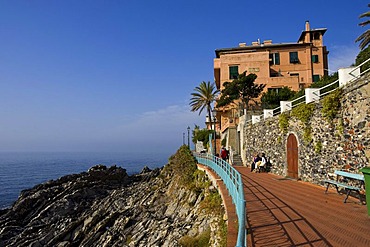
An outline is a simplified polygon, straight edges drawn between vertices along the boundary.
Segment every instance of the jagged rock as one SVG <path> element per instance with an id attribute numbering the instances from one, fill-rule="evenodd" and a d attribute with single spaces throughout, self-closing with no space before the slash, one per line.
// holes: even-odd
<path id="1" fill-rule="evenodd" d="M 147 173 L 151 171 L 151 169 L 146 166 L 144 166 L 144 167 L 140 173 L 140 174 Z"/>
<path id="2" fill-rule="evenodd" d="M 203 198 L 203 194 L 198 196 L 190 191 L 177 187 L 176 181 L 160 179 L 161 169 L 150 170 L 147 166 L 140 174 L 131 176 L 127 175 L 126 170 L 116 166 L 108 167 L 101 165 L 97 165 L 82 173 L 70 175 L 38 185 L 33 188 L 22 191 L 19 198 L 12 207 L 0 212 L 0 246 L 56 246 L 60 247 L 77 246 L 178 246 L 178 240 L 185 235 L 194 236 L 208 228 L 215 229 L 214 225 L 210 227 L 211 222 L 217 222 L 216 216 L 207 215 L 199 210 L 199 205 Z"/>

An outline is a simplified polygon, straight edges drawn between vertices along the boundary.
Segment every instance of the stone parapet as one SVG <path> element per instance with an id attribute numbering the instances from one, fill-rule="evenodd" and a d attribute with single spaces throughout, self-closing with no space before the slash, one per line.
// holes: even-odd
<path id="1" fill-rule="evenodd" d="M 252 158 L 255 153 L 260 153 L 264 152 L 271 160 L 272 165 L 271 172 L 283 176 L 287 176 L 287 139 L 290 134 L 294 134 L 298 142 L 298 179 L 322 185 L 325 178 L 335 170 L 346 170 L 351 172 L 360 173 L 358 169 L 369 165 L 370 149 L 370 86 L 368 82 L 369 77 L 365 77 L 358 81 L 349 85 L 342 89 L 343 94 L 340 99 L 340 109 L 333 121 L 329 122 L 324 118 L 322 113 L 323 105 L 323 100 L 311 103 L 314 107 L 313 113 L 308 124 L 310 128 L 310 133 L 306 130 L 306 125 L 296 118 L 292 116 L 288 118 L 289 125 L 286 131 L 283 133 L 279 126 L 279 116 L 272 117 L 253 125 L 245 125 L 244 130 L 242 144 L 242 149 L 248 164 L 252 163 Z M 290 115 L 291 111 L 286 112 Z"/>

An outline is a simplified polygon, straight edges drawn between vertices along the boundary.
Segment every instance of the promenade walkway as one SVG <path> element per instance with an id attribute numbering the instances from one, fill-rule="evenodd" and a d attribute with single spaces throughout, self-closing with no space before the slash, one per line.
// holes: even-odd
<path id="1" fill-rule="evenodd" d="M 329 190 L 327 195 L 324 193 L 325 189 L 323 187 L 304 182 L 287 179 L 279 176 L 267 173 L 251 173 L 250 168 L 244 167 L 234 166 L 242 175 L 246 204 L 248 237 L 247 238 L 248 246 L 343 246 L 347 247 L 352 246 L 370 246 L 370 217 L 367 216 L 367 210 L 366 205 L 361 205 L 358 199 L 350 197 L 347 203 L 343 203 L 344 196 L 340 195 L 334 190 Z M 233 233 L 227 237 L 234 238 Z"/>

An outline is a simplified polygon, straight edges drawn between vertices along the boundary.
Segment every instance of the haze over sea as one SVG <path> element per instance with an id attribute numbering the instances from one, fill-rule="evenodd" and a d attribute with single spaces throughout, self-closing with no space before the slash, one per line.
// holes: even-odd
<path id="1" fill-rule="evenodd" d="M 22 190 L 31 188 L 36 185 L 52 179 L 57 179 L 65 175 L 78 173 L 86 171 L 91 167 L 98 164 L 102 164 L 108 166 L 116 165 L 126 169 L 129 175 L 140 172 L 143 167 L 147 166 L 152 169 L 163 166 L 167 163 L 168 159 L 171 154 L 159 153 L 135 153 L 113 152 L 21 152 L 0 152 L 0 209 L 11 206 L 13 202 L 17 199 Z"/>

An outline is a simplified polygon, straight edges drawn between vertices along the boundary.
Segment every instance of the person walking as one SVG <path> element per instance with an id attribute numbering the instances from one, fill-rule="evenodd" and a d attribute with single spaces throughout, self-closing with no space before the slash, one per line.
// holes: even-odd
<path id="1" fill-rule="evenodd" d="M 223 148 L 222 146 L 221 153 L 221 157 L 225 162 L 227 159 L 227 151 L 224 146 Z"/>

